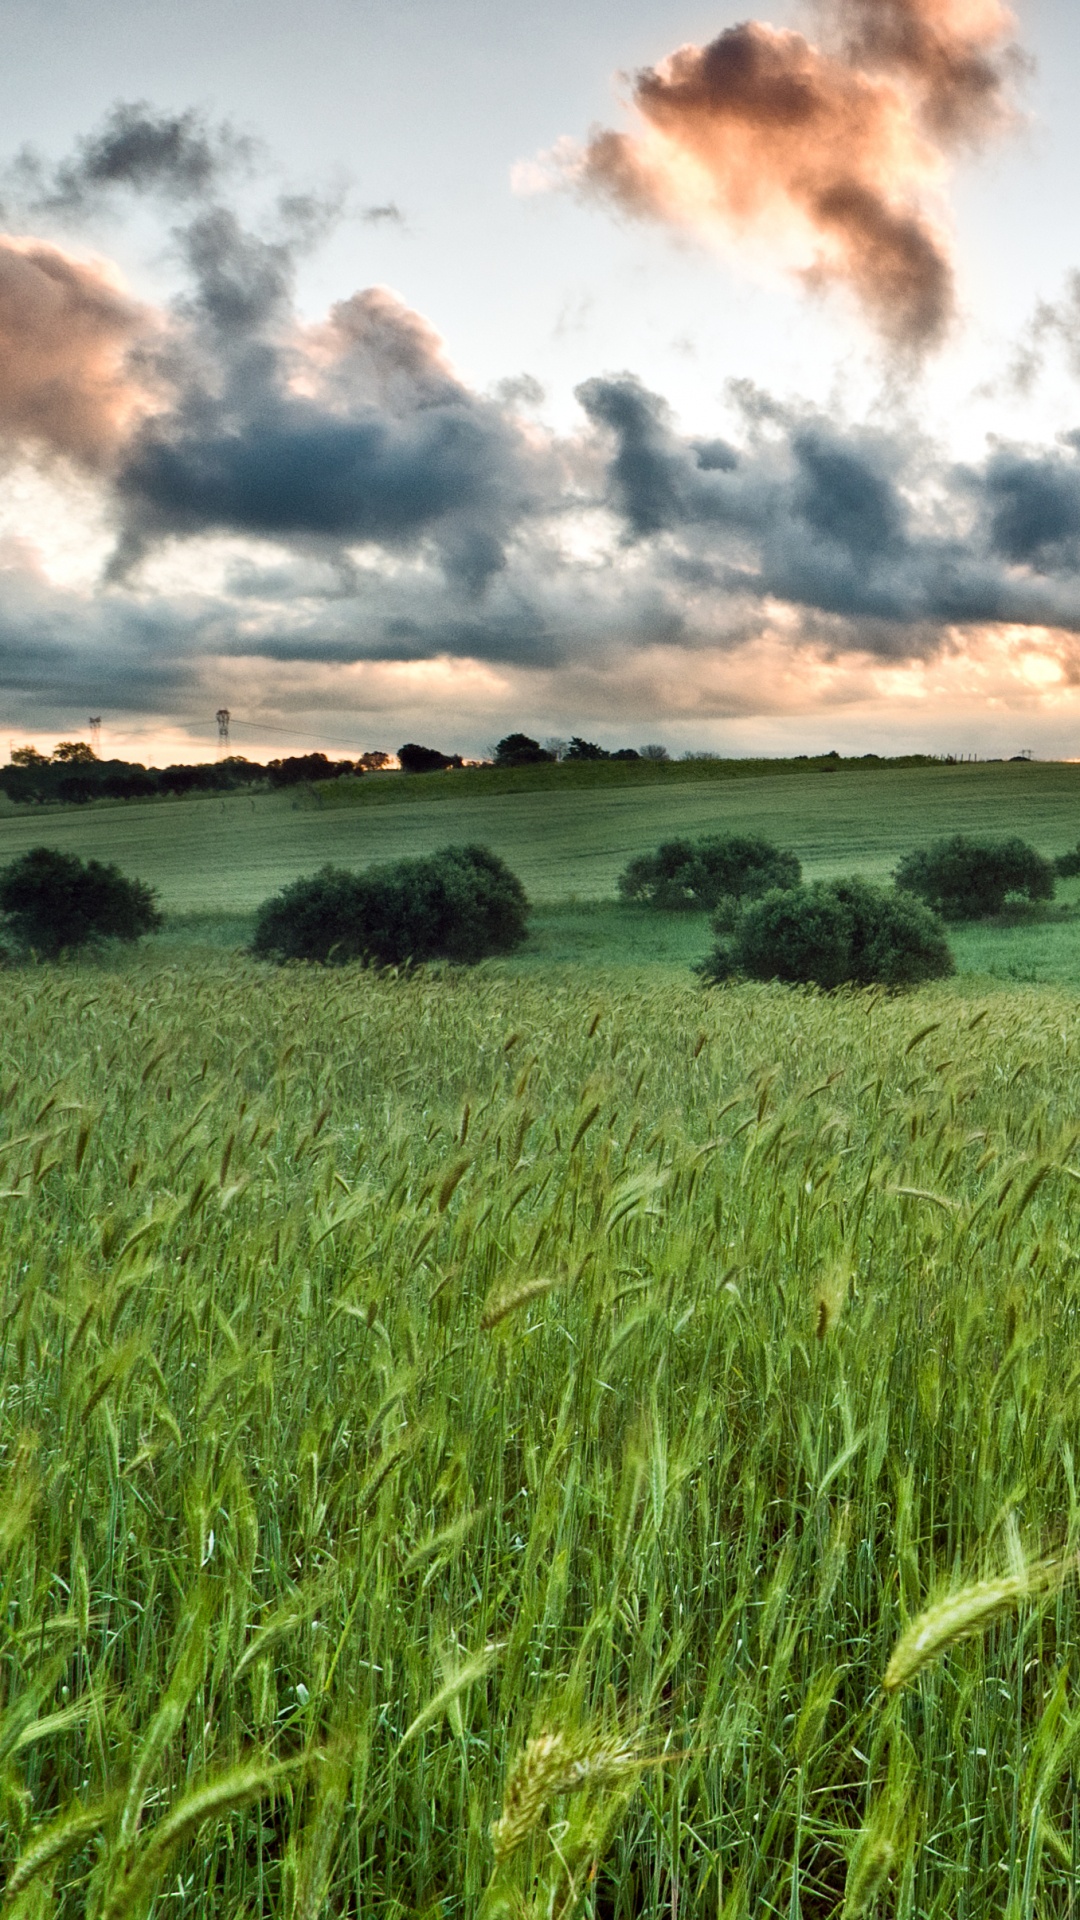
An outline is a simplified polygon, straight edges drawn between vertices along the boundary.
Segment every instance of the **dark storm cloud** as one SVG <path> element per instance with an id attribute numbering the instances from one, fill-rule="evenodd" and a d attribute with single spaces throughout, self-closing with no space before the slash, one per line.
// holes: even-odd
<path id="1" fill-rule="evenodd" d="M 340 216 L 341 197 L 292 192 L 278 197 L 258 231 L 223 198 L 224 183 L 248 148 L 194 112 L 167 116 L 140 104 L 116 107 L 102 128 L 78 143 L 75 156 L 41 177 L 40 204 L 80 211 L 93 196 L 118 189 L 161 193 L 184 212 L 171 237 L 187 281 L 161 322 L 156 340 L 127 340 L 111 310 L 105 317 L 121 340 L 111 362 L 113 411 L 119 419 L 125 379 L 133 394 L 151 387 L 155 404 L 128 408 L 129 433 L 112 437 L 112 496 L 119 538 L 108 577 L 119 581 L 162 541 L 209 533 L 233 534 L 340 551 L 370 542 L 399 554 L 432 545 L 449 580 L 473 594 L 504 566 L 507 543 L 532 497 L 536 455 L 506 409 L 473 393 L 455 376 L 431 327 L 386 290 L 369 289 L 337 304 L 321 327 L 303 326 L 293 304 L 297 262 Z M 99 366 L 84 352 L 60 398 L 79 398 L 90 371 L 101 388 Z M 71 434 L 56 407 L 56 450 L 70 451 Z M 97 389 L 83 400 L 81 415 L 104 412 Z M 67 282 L 82 287 L 92 277 L 69 266 Z M 372 211 L 380 220 L 398 217 L 390 203 Z M 128 311 L 117 295 L 112 306 L 121 317 Z M 24 279 L 30 267 L 11 256 Z"/>
<path id="2" fill-rule="evenodd" d="M 497 418 L 464 404 L 429 409 L 401 422 L 376 412 L 341 420 L 308 403 L 278 399 L 232 432 L 164 431 L 155 424 L 136 444 L 116 478 L 128 528 L 146 540 L 174 534 L 224 530 L 273 538 L 312 537 L 341 542 L 375 542 L 393 548 L 407 546 L 426 531 L 439 527 L 448 564 L 465 578 L 486 576 L 502 562 L 496 531 L 505 514 L 501 484 L 506 478 L 506 434 Z"/>
<path id="3" fill-rule="evenodd" d="M 222 532 L 333 547 L 372 543 L 399 553 L 433 541 L 448 576 L 474 592 L 504 564 L 505 545 L 530 498 L 529 461 L 524 438 L 499 407 L 476 396 L 450 373 L 432 330 L 393 297 L 376 289 L 337 306 L 324 327 L 299 331 L 291 315 L 293 257 L 285 243 L 267 243 L 244 231 L 233 215 L 216 209 L 193 222 L 185 241 L 194 284 L 183 306 L 191 334 L 175 370 L 175 405 L 146 421 L 126 449 L 114 481 L 122 534 L 115 569 L 121 572 L 156 543 L 197 533 Z"/>
<path id="4" fill-rule="evenodd" d="M 216 621 L 163 600 L 152 606 L 114 595 L 87 604 L 31 576 L 8 570 L 0 574 L 0 675 L 11 720 L 21 724 L 23 714 L 55 714 L 57 725 L 71 725 L 70 713 L 110 705 L 123 710 L 154 712 L 188 698 L 200 656 L 212 641 Z"/>
<path id="5" fill-rule="evenodd" d="M 607 439 L 606 498 L 632 544 L 652 547 L 655 566 L 691 594 L 712 593 L 779 601 L 860 624 L 860 644 L 892 658 L 909 650 L 915 628 L 920 649 L 945 626 L 1002 622 L 1080 626 L 1080 433 L 1052 453 L 994 449 L 981 469 L 955 467 L 934 459 L 902 434 L 857 432 L 811 413 L 786 413 L 748 395 L 746 445 L 736 453 L 725 444 L 719 472 L 702 463 L 702 443 L 677 433 L 664 402 L 628 375 L 586 382 L 578 395 L 589 418 Z M 932 517 L 920 504 L 930 483 L 938 500 Z"/>
<path id="6" fill-rule="evenodd" d="M 270 241 L 245 229 L 233 210 L 217 206 L 199 214 L 178 237 L 192 277 L 192 291 L 179 302 L 182 314 L 212 326 L 226 340 L 244 341 L 274 321 L 287 321 L 295 277 L 295 248 L 286 237 Z"/>
<path id="7" fill-rule="evenodd" d="M 1045 573 L 1076 568 L 1080 558 L 1080 467 L 1074 454 L 1078 436 L 1071 436 L 1074 451 L 1033 454 L 1019 449 L 998 449 L 990 458 L 983 473 L 976 481 L 989 508 L 989 535 L 992 546 L 1004 559 Z"/>
<path id="8" fill-rule="evenodd" d="M 842 548 L 856 559 L 867 556 L 879 557 L 902 551 L 906 539 L 905 516 L 891 480 L 863 454 L 819 429 L 795 434 L 791 447 L 800 472 L 795 495 L 795 505 L 813 536 Z"/>
<path id="9" fill-rule="evenodd" d="M 77 142 L 74 153 L 50 170 L 35 154 L 24 154 L 16 164 L 16 178 L 25 194 L 42 209 L 72 213 L 85 210 L 111 191 L 122 187 L 140 195 L 155 191 L 181 201 L 208 197 L 239 167 L 250 165 L 256 145 L 224 124 L 214 127 L 195 109 L 176 114 L 160 113 L 145 101 L 116 103 L 100 128 Z"/>
<path id="10" fill-rule="evenodd" d="M 696 522 L 736 519 L 742 490 L 718 477 L 738 469 L 738 455 L 722 440 L 687 442 L 676 437 L 667 405 L 631 375 L 614 378 L 592 378 L 577 389 L 577 398 L 592 423 L 611 432 L 616 447 L 608 469 L 612 501 L 635 537 Z"/>

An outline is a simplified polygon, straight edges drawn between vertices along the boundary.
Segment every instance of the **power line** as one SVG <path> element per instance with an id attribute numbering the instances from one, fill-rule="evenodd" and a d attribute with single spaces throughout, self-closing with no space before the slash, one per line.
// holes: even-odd
<path id="1" fill-rule="evenodd" d="M 355 753 L 363 750 L 355 742 L 347 743 L 328 739 L 305 729 L 283 727 L 274 723 L 245 721 L 230 714 L 230 730 L 241 728 L 259 734 L 269 731 L 285 735 L 294 741 L 315 740 L 321 746 L 349 753 Z M 208 731 L 214 723 L 207 719 L 185 719 L 176 723 L 193 729 L 204 728 Z"/>

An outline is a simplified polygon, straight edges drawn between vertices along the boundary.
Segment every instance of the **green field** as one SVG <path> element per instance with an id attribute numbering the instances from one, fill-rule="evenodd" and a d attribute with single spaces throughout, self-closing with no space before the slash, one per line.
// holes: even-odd
<path id="1" fill-rule="evenodd" d="M 284 970 L 191 952 L 183 962 L 8 971 L 3 988 L 2 1255 L 3 1852 L 10 1913 L 269 1920 L 271 1916 L 802 1916 L 1066 1917 L 1076 1910 L 1079 1595 L 1073 1570 L 1024 1571 L 1080 1549 L 1080 1247 L 1075 1236 L 1080 1060 L 1074 998 L 1051 989 L 927 990 L 912 998 L 722 989 L 554 967 L 536 980 L 435 972 L 408 980 Z M 1001 1581 L 973 1638 L 939 1622 L 937 1656 L 887 1697 L 880 1687 L 898 1636 L 929 1602 L 981 1578 Z M 504 1808 L 500 1866 L 489 1832 Z"/>
<path id="2" fill-rule="evenodd" d="M 844 772 L 827 776 L 817 770 L 764 772 L 725 781 L 690 764 L 663 769 L 653 781 L 469 794 L 466 775 L 369 781 L 377 796 L 368 802 L 363 782 L 355 806 L 335 805 L 333 788 L 302 799 L 287 794 L 95 805 L 87 808 L 14 809 L 0 816 L 0 862 L 39 842 L 110 860 L 159 887 L 167 911 L 249 912 L 283 883 L 328 861 L 357 866 L 462 842 L 482 840 L 508 861 L 537 902 L 609 899 L 627 858 L 677 834 L 753 830 L 795 848 L 812 878 L 852 870 L 883 879 L 901 853 L 940 832 L 1020 833 L 1042 852 L 1057 853 L 1080 839 L 1080 765 L 1007 764 Z"/>
<path id="3" fill-rule="evenodd" d="M 193 946 L 244 946 L 257 905 L 286 882 L 329 862 L 353 867 L 475 839 L 494 847 L 520 875 L 537 907 L 529 945 L 510 966 L 527 974 L 551 965 L 683 969 L 702 957 L 711 943 L 707 921 L 626 911 L 614 900 L 617 876 L 630 857 L 678 834 L 756 831 L 796 850 L 810 879 L 854 871 L 885 881 L 900 854 L 935 835 L 952 832 L 1020 833 L 1048 855 L 1080 840 L 1080 765 L 1020 764 L 861 769 L 851 763 L 825 776 L 817 766 L 718 763 L 635 769 L 632 781 L 610 765 L 524 769 L 514 775 L 447 775 L 337 783 L 299 796 L 267 795 L 8 811 L 0 816 L 0 863 L 39 842 L 110 861 L 157 886 L 171 923 L 155 946 L 179 956 Z M 1007 924 L 954 930 L 951 938 L 961 969 L 990 978 L 1080 986 L 1080 885 L 1069 882 L 1048 914 Z M 574 781 L 560 789 L 556 778 L 566 770 Z"/>
<path id="4" fill-rule="evenodd" d="M 271 797 L 5 815 L 0 858 L 40 841 L 112 859 L 161 886 L 170 920 L 140 951 L 0 971 L 0 1243 L 1 1915 L 22 1920 L 396 1920 L 872 1920 L 1075 1920 L 1080 1862 L 1080 1238 L 1074 1224 L 1080 1169 L 1080 882 L 1040 913 L 953 930 L 959 975 L 909 996 L 698 986 L 688 968 L 710 942 L 707 917 L 623 908 L 612 895 L 619 866 L 666 834 L 739 824 L 795 846 L 813 873 L 886 871 L 901 850 L 942 830 L 1022 831 L 1047 853 L 1077 841 L 1077 769 L 1013 766 L 768 774 L 470 797 L 463 789 L 328 810 Z M 242 955 L 255 903 L 293 873 L 483 837 L 510 858 L 540 901 L 527 947 L 509 959 L 406 976 L 258 966 Z"/>

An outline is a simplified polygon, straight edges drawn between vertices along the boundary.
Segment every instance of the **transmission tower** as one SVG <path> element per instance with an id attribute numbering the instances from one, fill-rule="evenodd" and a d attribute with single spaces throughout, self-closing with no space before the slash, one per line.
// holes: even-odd
<path id="1" fill-rule="evenodd" d="M 223 707 L 218 709 L 215 716 L 218 730 L 218 751 L 222 752 L 228 749 L 230 741 L 230 709 Z"/>
<path id="2" fill-rule="evenodd" d="M 93 751 L 97 756 L 100 746 L 102 716 L 89 716 L 90 742 Z"/>

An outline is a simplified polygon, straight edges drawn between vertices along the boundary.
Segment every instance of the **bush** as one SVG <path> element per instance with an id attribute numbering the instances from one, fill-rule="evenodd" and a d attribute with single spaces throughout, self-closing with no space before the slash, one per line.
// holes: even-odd
<path id="1" fill-rule="evenodd" d="M 771 892 L 743 909 L 729 943 L 719 945 L 700 970 L 709 982 L 740 973 L 755 979 L 811 984 L 830 989 L 845 984 L 907 986 L 950 974 L 954 964 L 941 925 L 931 911 L 912 895 L 881 888 L 854 878 Z"/>
<path id="2" fill-rule="evenodd" d="M 266 764 L 266 775 L 271 786 L 277 788 L 330 780 L 353 775 L 360 776 L 365 772 L 362 765 L 349 760 L 330 761 L 324 752 L 316 751 L 306 754 L 273 759 Z"/>
<path id="3" fill-rule="evenodd" d="M 662 910 L 716 910 L 725 902 L 738 902 L 759 896 L 772 889 L 798 886 L 802 873 L 797 856 L 757 837 L 727 836 L 698 841 L 676 840 L 630 862 L 618 881 L 618 891 L 625 900 L 649 905 Z"/>
<path id="4" fill-rule="evenodd" d="M 1067 878 L 1080 876 L 1080 842 L 1066 853 L 1057 857 L 1054 862 L 1055 873 L 1060 877 Z"/>
<path id="5" fill-rule="evenodd" d="M 449 756 L 438 750 L 415 743 L 406 743 L 397 751 L 401 771 L 412 774 L 439 771 L 461 767 L 462 763 L 460 756 Z"/>
<path id="6" fill-rule="evenodd" d="M 950 919 L 972 919 L 1001 912 L 1010 896 L 1022 896 L 1033 902 L 1053 899 L 1055 884 L 1054 864 L 1017 837 L 997 841 L 971 838 L 958 834 L 907 854 L 893 873 L 896 886 L 919 897 L 932 909 Z"/>
<path id="7" fill-rule="evenodd" d="M 545 749 L 535 740 L 521 733 L 512 733 L 498 742 L 495 751 L 494 764 L 498 767 L 514 767 L 553 762 L 556 754 Z"/>
<path id="8" fill-rule="evenodd" d="M 378 965 L 401 965 L 441 958 L 467 963 L 515 948 L 525 936 L 528 902 L 521 883 L 497 856 L 481 846 L 449 847 L 432 856 L 389 863 L 358 874 L 330 867 L 296 882 L 263 904 L 258 914 L 252 951 L 262 957 L 338 963 L 356 960 Z"/>
<path id="9" fill-rule="evenodd" d="M 107 937 L 133 942 L 162 923 L 154 892 L 146 883 L 126 877 L 118 868 L 40 846 L 19 857 L 0 872 L 0 912 L 18 945 L 51 960 L 61 953 Z"/>

